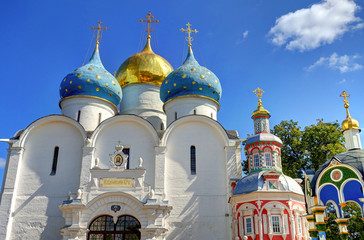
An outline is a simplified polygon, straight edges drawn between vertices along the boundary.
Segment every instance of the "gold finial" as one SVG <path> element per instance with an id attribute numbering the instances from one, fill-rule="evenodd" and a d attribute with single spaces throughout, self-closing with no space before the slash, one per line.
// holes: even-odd
<path id="1" fill-rule="evenodd" d="M 192 44 L 191 43 L 193 40 L 192 36 L 191 38 L 191 33 L 196 33 L 198 32 L 197 29 L 192 30 L 190 27 L 192 25 L 188 22 L 189 23 L 185 25 L 187 25 L 187 29 L 180 28 L 182 29 L 179 29 L 183 32 L 187 32 L 188 36 L 189 37 L 184 38 L 187 39 L 185 40 L 189 42 L 188 46 L 191 47 Z"/>
<path id="2" fill-rule="evenodd" d="M 258 100 L 258 107 L 263 105 L 260 103 L 262 103 L 261 99 L 262 95 L 264 92 L 263 90 L 258 87 L 258 88 L 253 91 L 259 99 Z"/>
<path id="3" fill-rule="evenodd" d="M 349 100 L 348 102 L 347 97 L 350 97 L 350 95 L 348 95 L 346 91 L 343 91 L 341 95 L 340 96 L 340 97 L 344 97 L 343 101 L 345 102 L 344 107 L 347 109 L 349 106 Z"/>
<path id="4" fill-rule="evenodd" d="M 346 112 L 347 116 L 345 120 L 342 123 L 342 127 L 343 131 L 345 131 L 349 129 L 359 129 L 359 122 L 355 119 L 354 119 L 350 116 L 349 109 L 349 101 L 346 99 L 351 96 L 349 95 L 348 95 L 346 91 L 343 91 L 341 95 L 339 96 L 345 98 L 343 99 L 344 103 L 344 107 L 346 108 Z"/>
<path id="5" fill-rule="evenodd" d="M 96 27 L 93 26 L 89 29 L 93 30 L 97 30 L 96 43 L 96 45 L 98 45 L 102 35 L 99 33 L 103 30 L 107 30 L 108 28 L 107 26 L 103 27 L 101 27 L 102 22 L 101 21 L 100 19 L 97 23 L 98 23 L 98 26 Z"/>
<path id="6" fill-rule="evenodd" d="M 140 19 L 139 22 L 144 23 L 142 22 L 147 22 L 148 24 L 147 23 L 147 28 L 144 30 L 148 33 L 147 38 L 150 39 L 150 33 L 154 30 L 151 27 L 151 23 L 157 23 L 158 25 L 159 21 L 160 20 L 151 20 L 155 18 L 154 17 L 149 10 L 149 13 L 144 17 L 147 19 Z"/>

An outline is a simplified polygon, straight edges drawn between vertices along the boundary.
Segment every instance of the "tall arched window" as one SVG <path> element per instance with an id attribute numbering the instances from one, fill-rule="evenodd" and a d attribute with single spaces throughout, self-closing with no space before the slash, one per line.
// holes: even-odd
<path id="1" fill-rule="evenodd" d="M 255 150 L 253 153 L 253 158 L 254 168 L 259 167 L 260 167 L 260 166 L 259 151 Z"/>
<path id="2" fill-rule="evenodd" d="M 191 146 L 190 149 L 190 155 L 191 173 L 192 175 L 196 174 L 196 150 L 195 146 Z"/>
<path id="3" fill-rule="evenodd" d="M 79 122 L 80 121 L 81 111 L 78 111 L 77 118 L 77 122 Z"/>
<path id="4" fill-rule="evenodd" d="M 111 216 L 104 215 L 97 218 L 90 224 L 89 229 L 88 240 L 138 240 L 142 237 L 139 230 L 141 227 L 139 221 L 135 218 L 131 216 L 127 215 L 120 216 L 116 224 L 115 225 Z"/>
<path id="5" fill-rule="evenodd" d="M 272 155 L 269 148 L 267 148 L 264 150 L 264 154 L 266 167 L 272 167 Z"/>
<path id="6" fill-rule="evenodd" d="M 59 147 L 57 145 L 54 149 L 54 153 L 53 158 L 52 167 L 50 175 L 55 175 L 56 173 L 57 167 L 58 155 L 59 151 Z"/>

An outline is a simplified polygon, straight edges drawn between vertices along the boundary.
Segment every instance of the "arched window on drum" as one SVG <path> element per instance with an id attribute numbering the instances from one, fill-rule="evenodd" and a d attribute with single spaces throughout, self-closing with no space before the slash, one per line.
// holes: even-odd
<path id="1" fill-rule="evenodd" d="M 260 150 L 257 149 L 253 150 L 253 160 L 254 168 L 259 168 L 260 166 L 259 151 Z"/>
<path id="2" fill-rule="evenodd" d="M 272 156 L 271 149 L 267 147 L 267 148 L 264 149 L 264 150 L 265 166 L 269 168 L 273 166 Z"/>

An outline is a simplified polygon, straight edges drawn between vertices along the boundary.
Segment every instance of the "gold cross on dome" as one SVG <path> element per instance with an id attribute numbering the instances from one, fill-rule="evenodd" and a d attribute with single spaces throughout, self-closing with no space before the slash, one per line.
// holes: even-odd
<path id="1" fill-rule="evenodd" d="M 109 28 L 105 26 L 106 27 L 101 27 L 102 22 L 101 21 L 100 19 L 97 23 L 98 23 L 98 26 L 96 27 L 93 26 L 89 29 L 93 30 L 97 30 L 96 42 L 98 45 L 100 38 L 101 40 L 101 34 L 99 33 L 103 30 L 107 30 Z"/>
<path id="2" fill-rule="evenodd" d="M 258 88 L 253 91 L 259 99 L 261 98 L 263 93 L 264 93 L 264 91 L 258 87 Z"/>
<path id="3" fill-rule="evenodd" d="M 144 23 L 142 22 L 147 22 L 147 28 L 145 30 L 148 34 L 148 36 L 146 37 L 150 38 L 150 32 L 154 31 L 153 30 L 151 27 L 151 23 L 157 23 L 158 25 L 159 21 L 160 20 L 151 20 L 155 18 L 154 17 L 149 10 L 149 13 L 144 17 L 147 19 L 140 19 L 139 22 Z"/>
<path id="4" fill-rule="evenodd" d="M 258 107 L 262 107 L 262 106 L 261 102 L 262 103 L 261 99 L 262 95 L 264 92 L 263 90 L 258 87 L 258 88 L 253 91 L 256 95 L 258 98 Z"/>
<path id="5" fill-rule="evenodd" d="M 179 29 L 183 32 L 187 32 L 188 36 L 189 37 L 184 38 L 187 39 L 185 40 L 189 42 L 188 46 L 191 47 L 192 44 L 191 43 L 193 40 L 192 36 L 191 38 L 191 33 L 196 33 L 198 32 L 197 29 L 192 30 L 190 27 L 192 25 L 188 22 L 189 23 L 185 25 L 187 25 L 187 29 L 180 28 L 182 29 Z"/>
<path id="6" fill-rule="evenodd" d="M 344 101 L 345 104 L 344 105 L 345 108 L 348 108 L 349 106 L 349 100 L 348 102 L 347 97 L 350 97 L 350 95 L 348 95 L 346 91 L 343 91 L 341 95 L 340 96 L 340 97 L 344 97 L 343 101 Z"/>

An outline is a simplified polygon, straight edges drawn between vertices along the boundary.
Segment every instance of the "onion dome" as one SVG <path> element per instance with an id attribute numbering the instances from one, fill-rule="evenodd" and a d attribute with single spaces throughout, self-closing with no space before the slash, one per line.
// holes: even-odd
<path id="1" fill-rule="evenodd" d="M 162 57 L 154 53 L 151 47 L 150 42 L 150 34 L 147 37 L 147 42 L 142 52 L 136 54 L 128 58 L 119 68 L 116 75 L 116 78 L 122 88 L 123 87 L 133 84 L 150 84 L 160 86 L 168 74 L 173 71 L 173 69 L 169 62 Z"/>
<path id="2" fill-rule="evenodd" d="M 343 101 L 345 102 L 344 106 L 346 110 L 346 115 L 347 115 L 346 119 L 342 122 L 341 127 L 342 125 L 342 130 L 345 131 L 351 129 L 359 129 L 359 122 L 355 119 L 350 116 L 349 109 L 349 103 L 347 99 L 347 97 L 351 97 L 350 96 L 349 94 L 348 96 L 346 91 L 343 91 L 341 95 L 339 96 L 344 97 L 344 99 Z"/>
<path id="3" fill-rule="evenodd" d="M 343 131 L 351 129 L 359 129 L 359 122 L 355 119 L 351 117 L 349 112 L 348 105 L 348 103 L 346 108 L 346 104 L 345 106 L 347 115 L 346 119 L 342 122 L 341 126 Z"/>
<path id="4" fill-rule="evenodd" d="M 97 98 L 111 102 L 115 105 L 119 104 L 122 96 L 122 92 L 121 87 L 117 84 L 117 80 L 105 69 L 100 59 L 99 50 L 97 41 L 95 49 L 88 63 L 81 67 L 75 70 L 66 76 L 62 81 L 60 87 L 60 95 L 62 99 L 78 96 L 84 96 Z"/>
<path id="5" fill-rule="evenodd" d="M 184 62 L 180 67 L 170 74 L 166 78 L 161 86 L 160 96 L 162 101 L 165 102 L 177 97 L 188 96 L 194 96 L 205 97 L 215 101 L 219 101 L 221 97 L 222 88 L 221 87 L 220 82 L 216 75 L 208 69 L 204 67 L 200 66 L 194 57 L 193 52 L 189 45 L 189 49 L 186 60 Z"/>
<path id="6" fill-rule="evenodd" d="M 240 180 L 238 182 L 235 188 L 234 189 L 234 196 L 237 195 L 246 194 L 254 192 L 258 192 L 260 191 L 264 192 L 271 191 L 269 190 L 273 188 L 268 188 L 263 185 L 265 184 L 269 184 L 269 181 L 265 181 L 264 176 L 264 174 L 271 173 L 268 171 L 261 171 L 253 173 L 252 173 L 244 177 Z M 279 182 L 278 187 L 279 185 L 279 190 L 282 191 L 293 192 L 299 194 L 303 194 L 303 192 L 301 186 L 292 178 L 283 174 L 279 174 L 278 180 Z"/>

